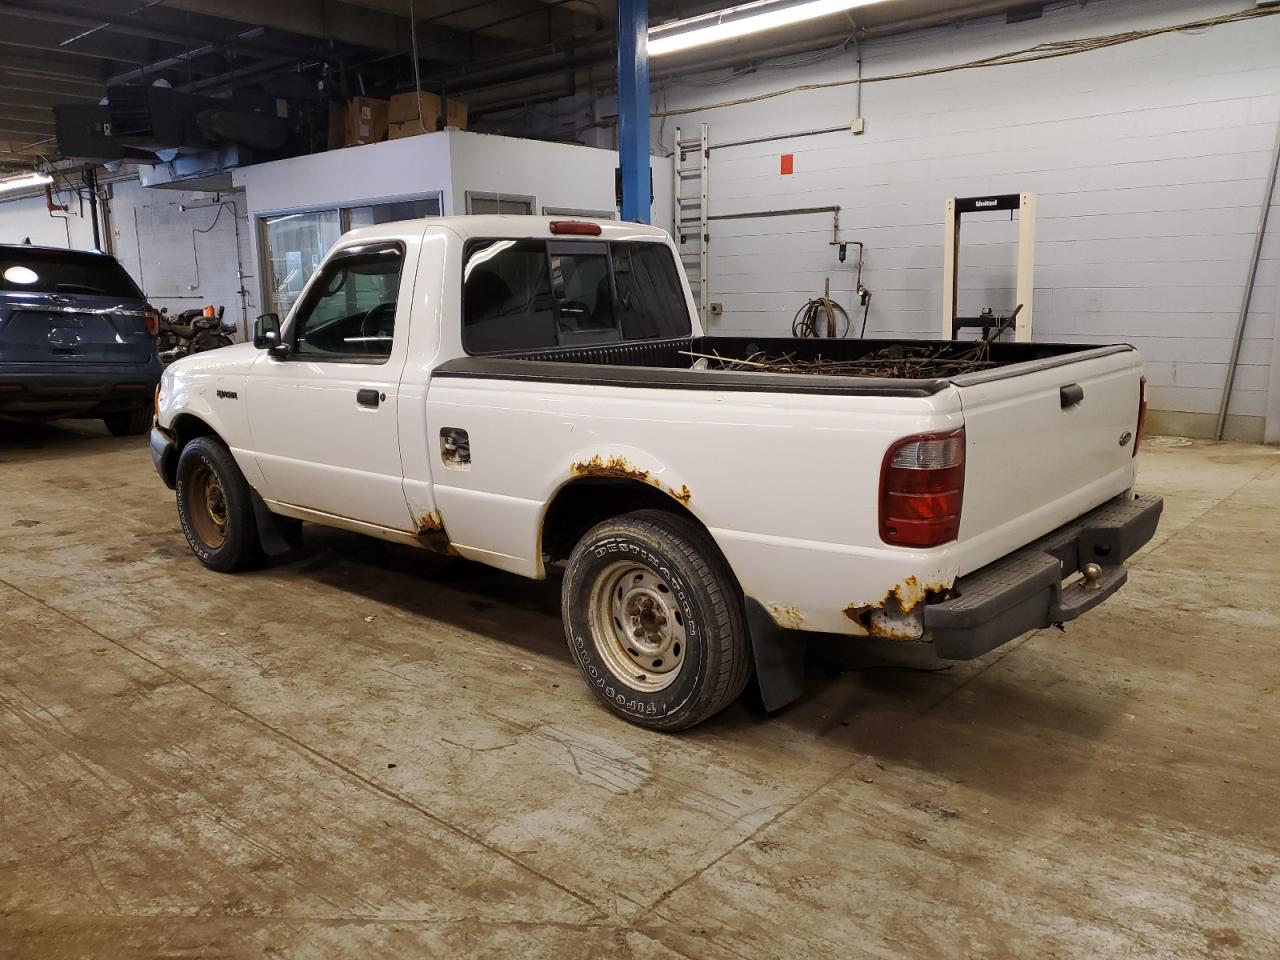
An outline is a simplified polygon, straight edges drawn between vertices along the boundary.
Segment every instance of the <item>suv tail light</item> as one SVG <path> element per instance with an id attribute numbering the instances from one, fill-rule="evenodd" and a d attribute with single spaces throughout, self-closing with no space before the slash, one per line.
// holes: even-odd
<path id="1" fill-rule="evenodd" d="M 1132 455 L 1136 457 L 1144 432 L 1147 409 L 1147 399 L 1146 392 L 1147 380 L 1144 375 L 1140 380 L 1140 392 L 1137 422 L 1135 429 Z"/>
<path id="2" fill-rule="evenodd" d="M 965 434 L 963 428 L 952 433 L 915 435 L 895 442 L 886 453 L 882 466 L 879 519 L 881 539 L 888 544 L 912 547 L 933 547 L 955 540 L 959 529 L 963 491 L 965 447 Z"/>
<path id="3" fill-rule="evenodd" d="M 153 337 L 157 337 L 159 330 L 160 312 L 149 304 L 145 306 L 145 321 L 148 334 Z"/>

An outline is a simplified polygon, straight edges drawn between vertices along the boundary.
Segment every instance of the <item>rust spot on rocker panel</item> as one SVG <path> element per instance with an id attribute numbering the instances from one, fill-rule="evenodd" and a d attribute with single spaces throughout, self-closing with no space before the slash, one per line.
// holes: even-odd
<path id="1" fill-rule="evenodd" d="M 662 489 L 662 483 L 648 471 L 638 467 L 622 456 L 612 456 L 604 458 L 597 454 L 589 460 L 573 462 L 570 471 L 573 476 L 588 477 L 607 477 L 633 480 Z M 666 492 L 675 499 L 687 506 L 692 498 L 692 493 L 687 485 L 682 484 L 678 490 L 674 488 L 666 488 Z"/>
<path id="2" fill-rule="evenodd" d="M 843 611 L 846 617 L 863 627 L 870 635 L 889 639 L 904 640 L 917 640 L 923 635 L 921 616 L 910 616 L 916 608 L 927 601 L 939 601 L 952 598 L 955 594 L 951 583 L 921 583 L 915 576 L 910 576 L 902 583 L 891 588 L 879 602 L 847 605 Z"/>

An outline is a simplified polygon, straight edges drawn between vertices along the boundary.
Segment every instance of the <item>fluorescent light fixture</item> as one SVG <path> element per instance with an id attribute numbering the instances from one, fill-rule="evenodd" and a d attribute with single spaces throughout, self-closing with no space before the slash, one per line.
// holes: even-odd
<path id="1" fill-rule="evenodd" d="M 50 176 L 42 173 L 33 172 L 28 174 L 24 174 L 0 179 L 0 192 L 6 192 L 40 186 L 51 183 L 54 179 Z"/>
<path id="2" fill-rule="evenodd" d="M 885 0 L 809 0 L 784 4 L 776 0 L 758 0 L 712 13 L 651 28 L 648 34 L 648 55 L 653 57 L 741 37 L 845 11 Z"/>

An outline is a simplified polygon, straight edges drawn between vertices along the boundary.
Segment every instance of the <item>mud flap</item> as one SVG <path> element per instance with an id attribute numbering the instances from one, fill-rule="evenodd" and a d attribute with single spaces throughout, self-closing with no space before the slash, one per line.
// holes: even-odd
<path id="1" fill-rule="evenodd" d="M 269 510 L 256 490 L 249 488 L 260 544 L 265 554 L 270 557 L 280 556 L 301 547 L 301 523 L 278 517 Z"/>
<path id="2" fill-rule="evenodd" d="M 783 631 L 759 602 L 750 597 L 745 597 L 747 623 L 756 671 L 756 679 L 765 711 L 774 712 L 798 698 L 804 691 L 804 656 L 807 646 L 807 636 L 801 631 Z"/>

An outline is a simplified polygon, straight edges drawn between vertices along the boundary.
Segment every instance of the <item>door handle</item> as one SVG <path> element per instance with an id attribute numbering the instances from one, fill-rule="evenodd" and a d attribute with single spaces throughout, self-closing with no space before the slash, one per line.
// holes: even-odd
<path id="1" fill-rule="evenodd" d="M 378 407 L 381 399 L 379 391 L 375 389 L 369 389 L 361 389 L 356 393 L 358 405 L 374 408 Z"/>
<path id="2" fill-rule="evenodd" d="M 1076 405 L 1082 402 L 1084 397 L 1084 390 L 1079 384 L 1068 384 L 1060 388 L 1060 402 L 1063 409 Z"/>

